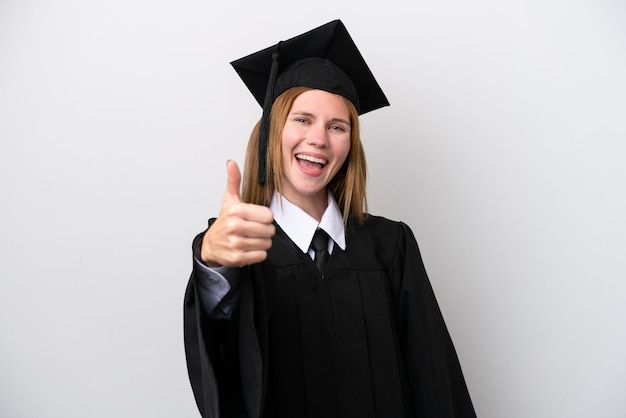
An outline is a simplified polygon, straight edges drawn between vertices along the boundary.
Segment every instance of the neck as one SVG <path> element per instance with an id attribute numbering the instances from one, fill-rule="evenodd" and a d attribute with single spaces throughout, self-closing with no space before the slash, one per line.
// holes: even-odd
<path id="1" fill-rule="evenodd" d="M 326 190 L 322 190 L 317 195 L 309 197 L 303 197 L 299 196 L 294 199 L 292 198 L 283 196 L 292 203 L 297 206 L 313 218 L 320 222 L 325 211 L 328 205 L 328 195 Z"/>

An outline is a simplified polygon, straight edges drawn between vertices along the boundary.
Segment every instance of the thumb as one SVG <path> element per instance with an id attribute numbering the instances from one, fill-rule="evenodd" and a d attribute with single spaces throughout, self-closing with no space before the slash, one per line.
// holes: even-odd
<path id="1" fill-rule="evenodd" d="M 236 162 L 232 160 L 227 160 L 227 183 L 226 190 L 224 195 L 224 199 L 233 202 L 241 202 L 241 195 L 240 191 L 241 181 L 241 174 L 238 166 Z"/>

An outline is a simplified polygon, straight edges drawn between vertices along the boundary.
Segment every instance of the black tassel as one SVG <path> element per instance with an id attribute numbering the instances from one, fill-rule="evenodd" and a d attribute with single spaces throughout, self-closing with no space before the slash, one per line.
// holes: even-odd
<path id="1" fill-rule="evenodd" d="M 278 59 L 280 54 L 279 49 L 282 41 L 277 44 L 272 56 L 272 63 L 263 106 L 263 111 L 260 128 L 260 132 L 258 148 L 258 160 L 259 164 L 258 171 L 258 180 L 259 184 L 265 184 L 268 182 L 267 157 L 267 152 L 269 136 L 269 122 L 271 109 L 273 102 L 274 87 L 277 75 L 279 64 Z"/>

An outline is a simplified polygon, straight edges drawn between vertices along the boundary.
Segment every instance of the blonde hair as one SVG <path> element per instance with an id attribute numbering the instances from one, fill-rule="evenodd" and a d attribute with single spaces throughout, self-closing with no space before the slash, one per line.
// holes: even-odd
<path id="1" fill-rule="evenodd" d="M 247 147 L 242 188 L 242 198 L 245 202 L 268 206 L 271 201 L 274 191 L 281 193 L 282 179 L 282 132 L 289 112 L 293 103 L 298 96 L 311 88 L 305 87 L 294 87 L 289 89 L 276 98 L 271 108 L 269 136 L 267 152 L 267 178 L 265 184 L 258 184 L 258 147 L 260 128 L 260 120 L 255 126 L 251 134 Z M 345 225 L 350 217 L 354 217 L 360 224 L 364 223 L 367 217 L 366 181 L 367 173 L 365 154 L 360 138 L 358 113 L 354 105 L 349 100 L 345 99 L 350 115 L 351 128 L 350 139 L 350 151 L 343 166 L 329 183 L 327 187 L 337 202 L 342 213 Z"/>

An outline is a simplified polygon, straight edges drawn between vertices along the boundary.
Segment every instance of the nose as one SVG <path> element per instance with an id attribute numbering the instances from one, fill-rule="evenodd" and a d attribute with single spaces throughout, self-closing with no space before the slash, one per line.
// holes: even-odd
<path id="1" fill-rule="evenodd" d="M 309 144 L 319 148 L 328 148 L 328 132 L 325 125 L 321 124 L 313 124 L 309 132 Z"/>

